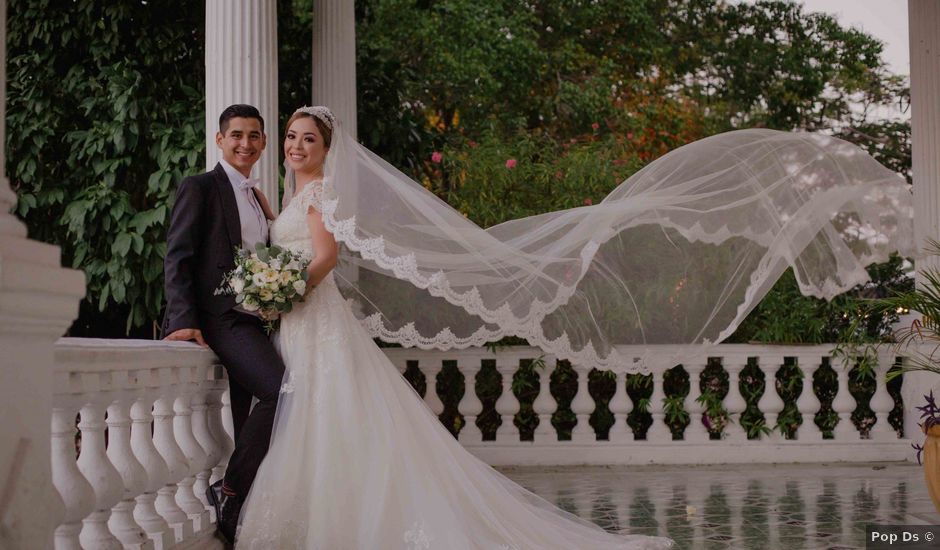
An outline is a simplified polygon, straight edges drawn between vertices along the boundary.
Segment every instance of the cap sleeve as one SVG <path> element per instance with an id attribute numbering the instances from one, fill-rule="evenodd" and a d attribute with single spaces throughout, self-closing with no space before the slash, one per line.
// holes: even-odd
<path id="1" fill-rule="evenodd" d="M 312 209 L 319 213 L 322 213 L 322 205 L 324 197 L 324 190 L 322 182 L 310 182 L 299 193 L 298 198 L 301 202 L 301 206 L 304 211 L 308 212 Z"/>

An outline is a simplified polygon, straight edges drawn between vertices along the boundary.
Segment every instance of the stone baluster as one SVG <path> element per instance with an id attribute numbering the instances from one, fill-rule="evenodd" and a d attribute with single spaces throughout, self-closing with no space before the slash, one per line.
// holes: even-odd
<path id="1" fill-rule="evenodd" d="M 225 457 L 226 463 L 230 457 L 231 453 L 234 449 L 234 424 L 231 406 L 231 401 L 230 390 L 226 388 L 223 392 L 221 398 L 222 407 L 221 416 L 223 428 L 228 440 L 232 442 L 231 449 Z"/>
<path id="2" fill-rule="evenodd" d="M 725 358 L 722 362 L 724 368 L 728 374 L 729 382 L 729 389 L 723 403 L 731 421 L 725 428 L 724 432 L 728 441 L 746 441 L 747 433 L 741 422 L 741 417 L 746 409 L 746 402 L 740 390 L 740 374 L 748 364 L 746 358 Z"/>
<path id="3" fill-rule="evenodd" d="M 156 505 L 157 510 L 167 521 L 174 532 L 177 543 L 193 536 L 193 525 L 184 511 L 177 503 L 176 496 L 178 489 L 177 483 L 187 475 L 188 467 L 186 459 L 175 438 L 173 422 L 174 414 L 173 404 L 175 400 L 173 393 L 174 386 L 170 387 L 164 386 L 164 392 L 156 402 L 154 406 L 154 432 L 153 436 L 155 446 L 166 463 L 168 471 L 168 476 L 166 484 L 158 490 Z"/>
<path id="4" fill-rule="evenodd" d="M 516 365 L 508 365 L 501 359 L 497 357 L 497 369 L 502 377 L 502 391 L 495 404 L 495 410 L 500 415 L 501 423 L 497 431 L 496 438 L 497 443 L 517 443 L 521 440 L 518 428 L 513 421 L 519 409 L 519 403 L 512 390 L 512 383 Z"/>
<path id="5" fill-rule="evenodd" d="M 849 382 L 850 374 L 854 364 L 854 360 L 845 366 L 839 365 L 835 365 L 835 370 L 838 377 L 838 390 L 834 398 L 832 405 L 833 409 L 839 416 L 839 420 L 833 431 L 833 435 L 834 439 L 843 441 L 860 439 L 860 435 L 852 421 L 851 416 L 857 405 L 856 401 L 849 391 Z"/>
<path id="6" fill-rule="evenodd" d="M 824 438 L 822 432 L 815 423 L 815 417 L 822 405 L 815 393 L 813 385 L 814 374 L 821 363 L 821 358 L 817 355 L 804 355 L 797 358 L 799 367 L 803 374 L 803 384 L 801 393 L 796 403 L 798 410 L 801 415 L 802 421 L 797 433 L 797 439 L 803 441 L 820 441 Z"/>
<path id="7" fill-rule="evenodd" d="M 776 387 L 776 375 L 779 369 L 783 364 L 783 358 L 769 355 L 758 358 L 758 366 L 765 376 L 765 388 L 758 402 L 758 408 L 763 413 L 766 427 L 773 430 L 769 436 L 769 440 L 783 440 L 783 434 L 777 427 L 778 416 L 786 405 L 778 393 Z"/>
<path id="8" fill-rule="evenodd" d="M 80 541 L 83 548 L 122 550 L 121 544 L 108 529 L 108 520 L 111 514 L 111 508 L 120 501 L 124 490 L 123 482 L 118 472 L 111 463 L 106 454 L 104 432 L 105 428 L 103 403 L 107 401 L 108 392 L 101 392 L 99 397 L 85 404 L 81 409 L 79 427 L 81 434 L 81 449 L 77 462 L 79 470 L 90 483 L 95 494 L 95 510 L 83 520 L 84 526 L 80 535 Z"/>
<path id="9" fill-rule="evenodd" d="M 196 482 L 193 488 L 195 495 L 206 507 L 210 506 L 205 496 L 206 491 L 210 483 L 214 468 L 221 460 L 222 446 L 213 433 L 210 417 L 210 395 L 214 381 L 209 379 L 209 375 L 215 371 L 215 365 L 202 369 L 205 374 L 200 381 L 191 401 L 193 434 L 198 444 L 206 452 L 205 460 L 201 468 L 196 475 Z"/>
<path id="10" fill-rule="evenodd" d="M 148 538 L 144 529 L 135 521 L 134 514 L 136 503 L 135 498 L 146 491 L 149 479 L 140 461 L 135 457 L 131 444 L 131 428 L 132 422 L 129 411 L 133 398 L 128 395 L 129 398 L 117 399 L 107 408 L 108 444 L 106 454 L 122 479 L 124 489 L 121 501 L 113 507 L 108 524 L 111 532 L 118 538 L 125 548 L 141 550 L 153 548 L 153 542 Z"/>
<path id="11" fill-rule="evenodd" d="M 148 475 L 147 484 L 143 492 L 136 496 L 137 505 L 134 514 L 135 519 L 154 543 L 156 550 L 165 550 L 175 543 L 174 534 L 167 522 L 157 511 L 156 506 L 157 492 L 170 482 L 168 469 L 165 461 L 155 447 L 151 430 L 153 421 L 152 409 L 153 397 L 149 395 L 138 397 L 131 407 L 130 414 L 132 422 L 131 429 L 131 446 L 136 457 Z"/>
<path id="12" fill-rule="evenodd" d="M 556 358 L 552 357 L 545 358 L 545 367 L 542 372 L 538 373 L 539 377 L 539 393 L 533 403 L 533 410 L 538 416 L 539 422 L 534 433 L 534 441 L 537 443 L 557 441 L 557 433 L 551 421 L 557 405 L 551 394 L 550 387 L 550 382 L 551 376 L 555 369 L 557 364 Z"/>
<path id="13" fill-rule="evenodd" d="M 595 403 L 589 392 L 589 381 L 590 369 L 584 368 L 578 368 L 576 371 L 578 379 L 577 388 L 577 392 L 570 405 L 572 412 L 576 415 L 577 423 L 572 430 L 571 438 L 572 442 L 584 443 L 588 443 L 596 441 L 596 434 L 593 427 L 590 424 L 590 416 L 595 407 Z"/>
<path id="14" fill-rule="evenodd" d="M 698 442 L 705 442 L 709 440 L 709 433 L 703 422 L 704 406 L 698 401 L 701 395 L 701 375 L 707 365 L 707 359 L 700 362 L 694 361 L 684 365 L 684 367 L 689 377 L 689 384 L 690 388 L 684 402 L 684 408 L 689 413 L 690 421 L 683 434 L 683 439 L 687 441 Z"/>
<path id="15" fill-rule="evenodd" d="M 196 475 L 205 470 L 207 459 L 206 452 L 197 441 L 193 432 L 192 410 L 190 404 L 198 384 L 190 378 L 180 387 L 181 393 L 174 401 L 174 411 L 173 424 L 175 439 L 185 458 L 185 467 L 184 476 L 178 483 L 178 489 L 176 499 L 178 504 L 192 521 L 194 529 L 197 533 L 208 527 L 209 523 L 208 509 L 204 503 L 196 497 L 193 490 L 196 480 Z M 183 372 L 191 375 L 203 369 L 195 367 L 186 367 Z"/>
<path id="16" fill-rule="evenodd" d="M 444 411 L 444 406 L 437 392 L 436 384 L 438 375 L 441 371 L 443 366 L 441 362 L 432 362 L 427 368 L 426 377 L 426 390 L 424 399 L 428 406 L 435 416 L 439 416 Z"/>
<path id="17" fill-rule="evenodd" d="M 611 427 L 608 434 L 608 439 L 611 443 L 618 444 L 628 443 L 634 441 L 634 433 L 628 423 L 628 417 L 632 409 L 632 403 L 627 392 L 627 381 L 628 373 L 625 371 L 619 373 L 615 373 L 616 386 L 615 391 L 609 403 L 609 407 L 614 417 L 614 423 Z"/>
<path id="18" fill-rule="evenodd" d="M 653 382 L 653 390 L 649 401 L 650 405 L 650 411 L 652 418 L 652 423 L 647 431 L 646 440 L 652 443 L 658 443 L 671 441 L 672 437 L 671 431 L 665 422 L 665 412 L 664 407 L 665 395 L 663 385 L 663 370 L 655 367 L 652 371 Z"/>
<path id="19" fill-rule="evenodd" d="M 889 416 L 895 405 L 893 399 L 888 391 L 886 378 L 888 371 L 895 363 L 895 355 L 891 349 L 879 351 L 875 371 L 876 390 L 869 404 L 876 416 L 876 421 L 870 432 L 870 438 L 876 440 L 889 440 L 896 439 L 897 435 L 889 422 Z"/>
<path id="20" fill-rule="evenodd" d="M 482 367 L 482 363 L 478 360 L 471 360 L 460 368 L 465 374 L 465 391 L 458 407 L 464 417 L 464 424 L 459 434 L 460 441 L 464 443 L 473 444 L 482 442 L 482 432 L 476 423 L 478 416 L 483 412 L 483 405 L 476 393 L 476 377 Z"/>
<path id="21" fill-rule="evenodd" d="M 51 462 L 53 483 L 65 505 L 65 515 L 61 524 L 56 528 L 54 541 L 56 550 L 81 550 L 79 535 L 82 530 L 82 519 L 94 511 L 96 502 L 95 493 L 91 485 L 78 469 L 76 462 L 76 427 L 75 423 L 77 406 L 66 396 L 56 396 L 51 421 Z"/>
<path id="22" fill-rule="evenodd" d="M 212 475 L 209 481 L 213 483 L 223 478 L 229 458 L 234 449 L 234 442 L 225 427 L 224 415 L 226 414 L 222 400 L 228 381 L 219 379 L 213 382 L 207 394 L 208 416 L 208 422 L 210 431 L 218 445 L 218 451 L 219 457 L 212 470 Z M 230 418 L 230 410 L 227 414 Z"/>

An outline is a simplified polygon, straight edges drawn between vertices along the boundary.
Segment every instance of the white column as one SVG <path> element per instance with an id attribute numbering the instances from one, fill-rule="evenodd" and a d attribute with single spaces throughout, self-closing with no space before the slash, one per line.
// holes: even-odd
<path id="1" fill-rule="evenodd" d="M 934 0 L 908 0 L 910 63 L 913 189 L 914 197 L 915 244 L 919 248 L 925 246 L 927 237 L 940 240 L 940 139 L 940 4 Z M 925 258 L 918 262 L 918 279 L 925 267 L 938 267 L 938 258 Z"/>
<path id="2" fill-rule="evenodd" d="M 28 240 L 25 225 L 10 213 L 17 200 L 5 176 L 6 32 L 6 0 L 0 0 L 0 267 L 0 368 L 0 441 L 0 486 L 3 496 L 0 506 L 0 522 L 9 528 L 0 530 L 0 548 L 49 548 L 53 546 L 53 531 L 58 523 L 66 519 L 66 508 L 52 483 L 51 413 L 53 409 L 53 343 L 67 328 L 77 314 L 79 301 L 85 294 L 85 277 L 80 271 L 61 269 L 59 247 Z"/>
<path id="3" fill-rule="evenodd" d="M 928 237 L 940 240 L 940 142 L 940 4 L 934 0 L 908 0 L 910 63 L 911 121 L 912 131 L 912 161 L 914 204 L 914 229 L 916 246 L 921 249 Z M 937 385 L 935 377 L 925 372 L 914 372 L 905 374 L 901 392 L 905 404 L 921 403 L 924 394 Z M 906 412 L 904 422 L 904 433 L 906 437 L 916 437 L 919 432 L 918 415 Z M 922 280 L 922 271 L 928 267 L 938 267 L 938 257 L 920 258 L 917 262 L 917 281 Z"/>
<path id="4" fill-rule="evenodd" d="M 353 0 L 313 0 L 312 86 L 312 104 L 328 106 L 346 130 L 355 138 L 357 134 L 356 99 L 355 9 Z"/>
<path id="5" fill-rule="evenodd" d="M 238 103 L 249 104 L 258 108 L 265 122 L 265 131 L 268 140 L 267 147 L 254 170 L 254 175 L 262 180 L 261 188 L 275 212 L 279 210 L 278 182 L 281 136 L 278 126 L 278 98 L 277 19 L 276 2 L 268 0 L 206 0 L 205 56 L 206 74 L 205 96 L 206 100 L 206 163 L 210 170 L 222 156 L 215 142 L 219 116 L 227 106 Z"/>

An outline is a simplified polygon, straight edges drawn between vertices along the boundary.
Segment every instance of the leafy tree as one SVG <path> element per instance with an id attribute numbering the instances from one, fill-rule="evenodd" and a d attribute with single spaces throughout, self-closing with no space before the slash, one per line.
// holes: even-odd
<path id="1" fill-rule="evenodd" d="M 8 173 L 19 200 L 16 212 L 26 220 L 31 238 L 61 245 L 65 263 L 84 270 L 88 279 L 88 297 L 70 334 L 118 335 L 158 318 L 163 303 L 162 262 L 165 251 L 165 227 L 169 214 L 171 193 L 182 176 L 200 169 L 204 159 L 203 87 L 203 6 L 194 0 L 159 6 L 162 2 L 100 2 L 77 0 L 51 14 L 48 0 L 12 0 L 8 13 Z M 151 335 L 147 326 L 140 334 Z"/>
<path id="2" fill-rule="evenodd" d="M 910 131 L 907 122 L 879 118 L 886 108 L 909 103 L 905 80 L 889 73 L 880 58 L 881 43 L 862 32 L 842 27 L 832 16 L 806 13 L 800 5 L 779 0 L 744 4 L 710 0 L 362 0 L 356 2 L 359 135 L 362 142 L 485 226 L 515 217 L 596 202 L 639 168 L 680 145 L 724 130 L 752 126 L 823 131 L 854 141 L 891 168 L 910 176 Z M 105 5 L 87 0 L 75 0 L 51 19 L 48 0 L 12 0 L 8 28 L 8 173 L 19 196 L 17 213 L 24 217 L 34 238 L 62 245 L 65 262 L 87 272 L 89 297 L 71 334 L 117 335 L 159 317 L 162 299 L 162 260 L 166 222 L 173 189 L 182 175 L 203 169 L 203 10 L 200 2 L 123 1 Z M 312 0 L 278 2 L 279 67 L 281 127 L 294 108 L 310 101 Z M 793 318 L 755 311 L 755 319 L 771 324 L 775 318 L 797 331 L 812 325 L 791 320 L 822 311 L 808 306 Z M 752 325 L 745 338 L 775 334 L 782 326 Z M 783 303 L 789 292 L 785 278 L 768 299 Z M 815 335 L 791 332 L 787 338 L 806 341 Z M 896 276 L 879 278 L 887 286 Z"/>

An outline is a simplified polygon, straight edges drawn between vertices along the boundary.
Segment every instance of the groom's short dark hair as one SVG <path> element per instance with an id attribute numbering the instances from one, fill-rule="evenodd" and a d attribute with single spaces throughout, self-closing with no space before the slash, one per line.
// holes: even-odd
<path id="1" fill-rule="evenodd" d="M 234 118 L 254 118 L 260 121 L 261 131 L 264 132 L 264 121 L 258 109 L 253 106 L 245 104 L 235 104 L 226 108 L 221 114 L 219 120 L 219 124 L 220 132 L 224 135 L 228 127 L 229 121 Z"/>

